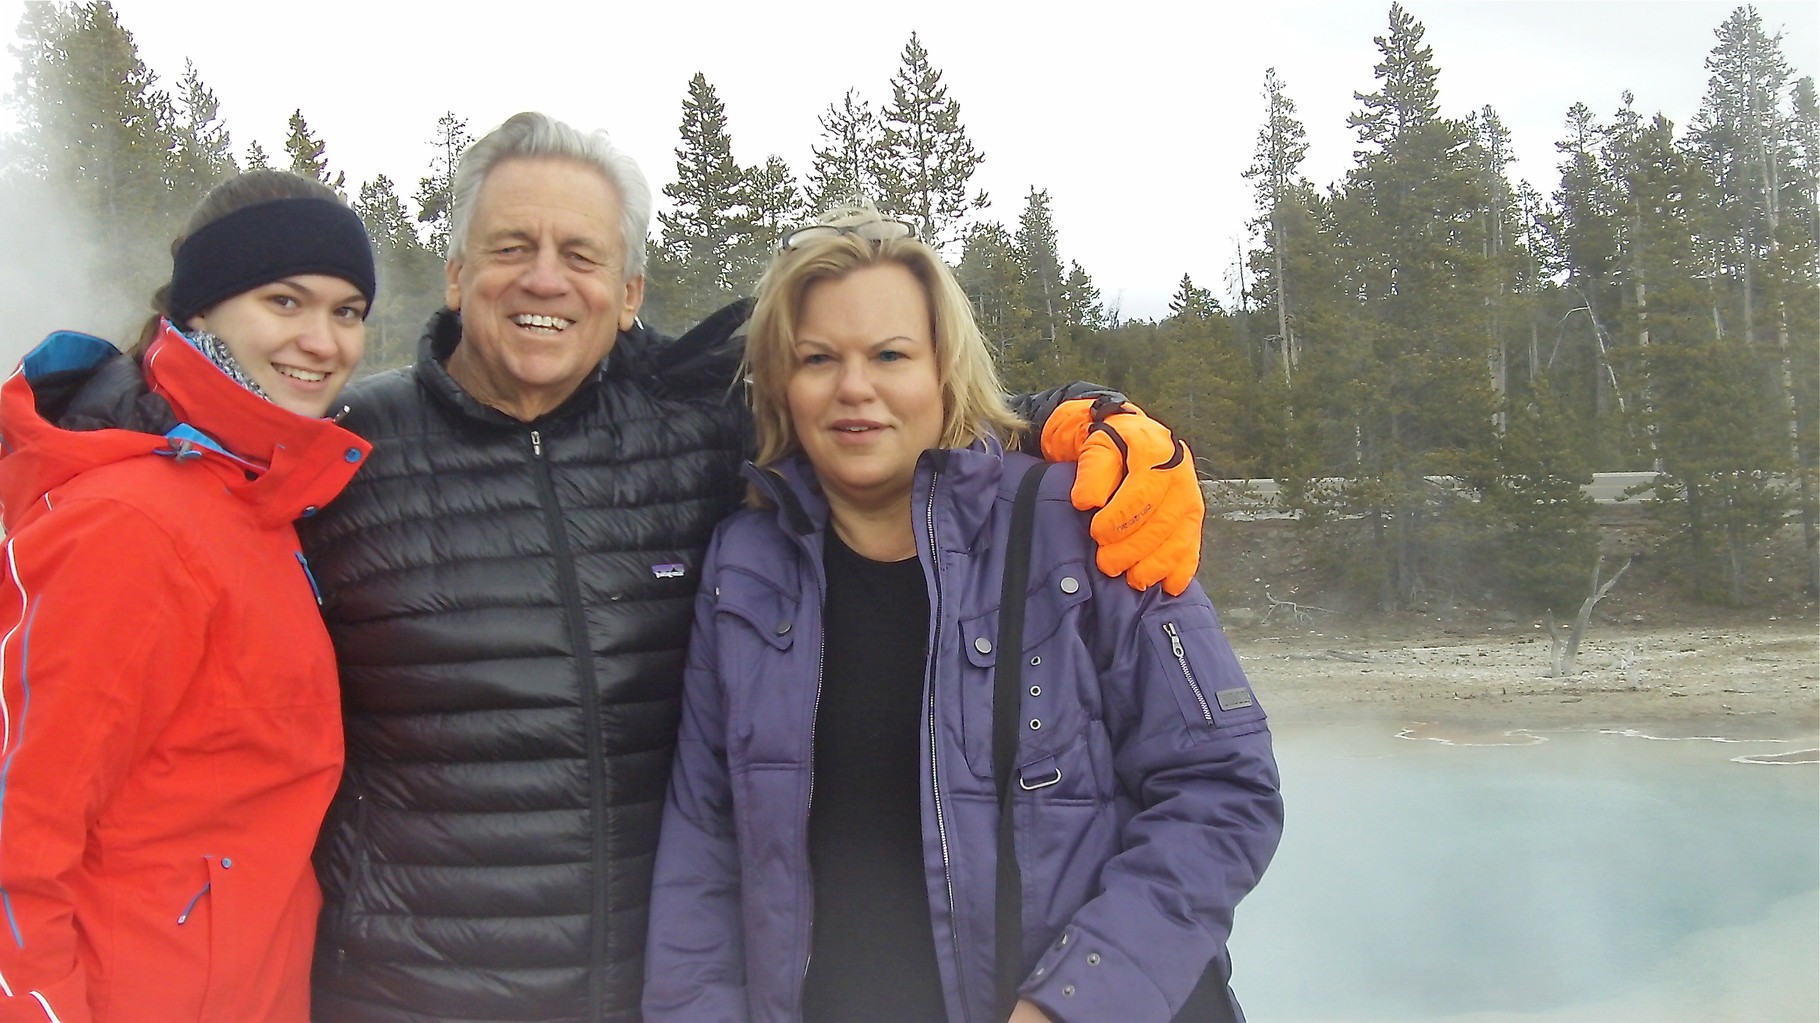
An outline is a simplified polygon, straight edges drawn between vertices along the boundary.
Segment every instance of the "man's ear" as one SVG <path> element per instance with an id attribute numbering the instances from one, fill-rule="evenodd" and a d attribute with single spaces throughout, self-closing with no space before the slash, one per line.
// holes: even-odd
<path id="1" fill-rule="evenodd" d="M 459 275 L 462 268 L 462 261 L 452 258 L 445 265 L 445 304 L 452 310 L 460 311 L 461 305 L 461 295 L 459 281 Z"/>
<path id="2" fill-rule="evenodd" d="M 626 282 L 625 302 L 620 317 L 619 330 L 630 330 L 635 323 L 644 294 L 645 276 L 641 274 Z"/>

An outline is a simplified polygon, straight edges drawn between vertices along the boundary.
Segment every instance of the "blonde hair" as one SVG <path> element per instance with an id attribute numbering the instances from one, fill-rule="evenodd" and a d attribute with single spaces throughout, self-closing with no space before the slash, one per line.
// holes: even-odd
<path id="1" fill-rule="evenodd" d="M 808 238 L 777 254 L 763 275 L 748 329 L 744 365 L 756 427 L 757 466 L 770 466 L 801 450 L 788 405 L 787 388 L 795 366 L 796 326 L 808 288 L 817 281 L 839 279 L 858 269 L 889 263 L 902 265 L 922 284 L 930 306 L 932 335 L 943 404 L 943 428 L 939 444 L 945 448 L 963 448 L 989 436 L 1004 440 L 1025 425 L 1007 406 L 989 345 L 976 324 L 970 304 L 948 266 L 930 246 L 914 236 L 873 241 L 849 231 Z M 885 219 L 869 204 L 839 207 L 820 219 L 818 224 L 850 229 Z"/>

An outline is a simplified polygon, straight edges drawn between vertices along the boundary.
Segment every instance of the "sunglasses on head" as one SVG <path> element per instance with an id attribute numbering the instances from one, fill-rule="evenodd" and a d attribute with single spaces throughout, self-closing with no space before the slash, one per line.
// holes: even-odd
<path id="1" fill-rule="evenodd" d="M 817 224 L 803 227 L 790 231 L 783 237 L 780 248 L 784 251 L 790 251 L 816 239 L 835 238 L 844 235 L 856 235 L 863 239 L 874 242 L 917 237 L 917 231 L 914 225 L 906 221 L 881 219 L 846 225 Z"/>

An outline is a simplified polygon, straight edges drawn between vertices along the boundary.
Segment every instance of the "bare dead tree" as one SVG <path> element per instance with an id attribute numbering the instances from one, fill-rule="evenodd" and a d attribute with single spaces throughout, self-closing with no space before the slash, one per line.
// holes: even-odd
<path id="1" fill-rule="evenodd" d="M 1292 624 L 1304 625 L 1312 623 L 1312 612 L 1334 613 L 1326 609 L 1291 601 L 1274 598 L 1269 592 L 1268 586 L 1264 586 L 1264 595 L 1270 606 L 1259 621 L 1268 622 L 1277 611 L 1286 611 Z"/>
<path id="2" fill-rule="evenodd" d="M 1566 677 L 1577 674 L 1577 652 L 1596 604 L 1608 594 L 1622 575 L 1635 561 L 1637 556 L 1633 554 L 1604 584 L 1600 583 L 1603 555 L 1595 559 L 1592 575 L 1591 593 L 1582 603 L 1573 625 L 1566 636 L 1562 636 L 1556 625 L 1552 610 L 1547 613 L 1545 621 L 1551 637 L 1551 666 L 1548 677 Z"/>

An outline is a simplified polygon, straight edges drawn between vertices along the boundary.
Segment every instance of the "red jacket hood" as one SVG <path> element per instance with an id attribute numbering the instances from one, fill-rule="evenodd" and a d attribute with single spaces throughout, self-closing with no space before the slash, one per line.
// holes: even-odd
<path id="1" fill-rule="evenodd" d="M 33 383 L 52 373 L 88 370 L 117 354 L 105 341 L 69 331 L 51 335 L 25 358 L 0 390 L 0 520 L 10 531 L 36 502 L 84 471 L 132 458 L 147 456 L 169 457 L 214 473 L 231 493 L 253 506 L 260 522 L 291 522 L 327 503 L 342 490 L 371 449 L 369 444 L 329 420 L 302 417 L 254 394 L 224 374 L 167 323 L 147 352 L 143 367 L 147 389 L 165 399 L 182 425 L 166 436 L 120 428 L 78 431 L 61 429 L 41 415 Z"/>

